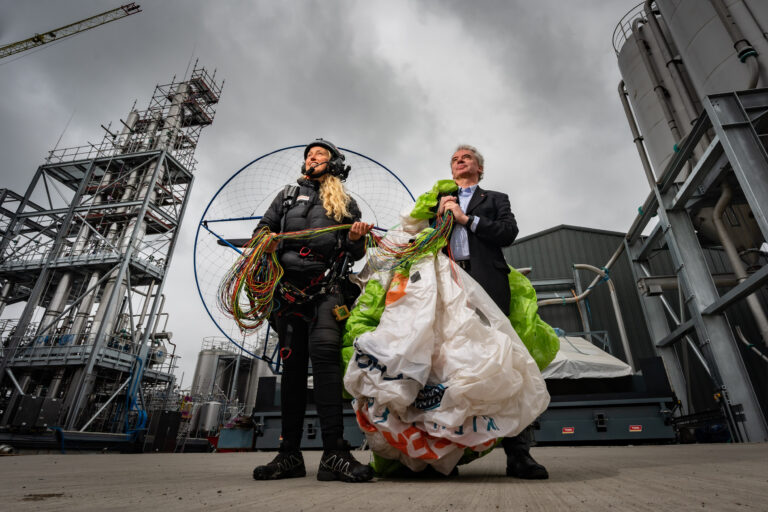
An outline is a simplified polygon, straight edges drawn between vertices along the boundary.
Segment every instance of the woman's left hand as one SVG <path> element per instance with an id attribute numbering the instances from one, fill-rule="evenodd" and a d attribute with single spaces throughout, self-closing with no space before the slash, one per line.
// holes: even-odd
<path id="1" fill-rule="evenodd" d="M 348 236 L 351 241 L 356 241 L 365 235 L 370 232 L 374 225 L 359 221 L 352 224 L 350 228 Z"/>

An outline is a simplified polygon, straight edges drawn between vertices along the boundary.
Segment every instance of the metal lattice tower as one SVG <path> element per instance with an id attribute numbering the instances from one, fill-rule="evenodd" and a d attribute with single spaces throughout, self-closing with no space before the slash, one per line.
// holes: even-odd
<path id="1" fill-rule="evenodd" d="M 0 400 L 9 396 L 0 425 L 9 425 L 16 402 L 26 394 L 60 402 L 60 424 L 69 429 L 90 427 L 125 432 L 143 419 L 143 393 L 154 389 L 171 390 L 175 357 L 167 357 L 165 345 L 171 340 L 162 323 L 163 287 L 194 178 L 194 153 L 202 129 L 212 123 L 223 84 L 196 64 L 189 78 L 157 86 L 147 109 L 130 111 L 119 133 L 107 132 L 100 144 L 53 150 L 36 172 L 24 196 L 0 189 L 0 313 L 7 303 L 26 302 L 19 320 L 0 322 L 3 352 L 0 361 Z M 121 425 L 109 424 L 108 418 L 122 418 Z"/>

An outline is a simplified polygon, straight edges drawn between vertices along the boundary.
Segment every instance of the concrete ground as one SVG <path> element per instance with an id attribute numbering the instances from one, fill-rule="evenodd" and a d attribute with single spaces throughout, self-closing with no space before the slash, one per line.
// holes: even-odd
<path id="1" fill-rule="evenodd" d="M 147 510 L 164 512 L 199 510 L 298 511 L 305 510 L 324 511 L 404 511 L 501 510 L 532 511 L 664 511 L 669 510 L 768 511 L 768 444 L 712 444 L 614 447 L 535 447 L 532 454 L 547 467 L 551 475 L 548 481 L 523 481 L 504 476 L 505 458 L 501 449 L 460 469 L 460 476 L 448 479 L 414 480 L 377 480 L 367 483 L 318 482 L 315 478 L 320 452 L 304 452 L 309 476 L 305 478 L 268 482 L 255 482 L 251 476 L 252 467 L 270 461 L 274 453 L 146 454 L 17 455 L 0 458 L 1 509 L 11 511 L 42 510 Z M 363 463 L 369 460 L 370 452 L 353 452 Z"/>

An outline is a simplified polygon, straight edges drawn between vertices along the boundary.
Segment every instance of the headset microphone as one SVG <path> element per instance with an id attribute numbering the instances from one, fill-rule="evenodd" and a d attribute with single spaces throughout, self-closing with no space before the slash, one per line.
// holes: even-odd
<path id="1" fill-rule="evenodd" d="M 319 138 L 309 144 L 305 147 L 304 154 L 305 161 L 309 151 L 313 147 L 319 146 L 328 150 L 331 158 L 328 162 L 322 162 L 314 164 L 309 170 L 306 167 L 306 163 L 301 166 L 301 173 L 309 177 L 320 177 L 327 173 L 337 177 L 342 181 L 346 180 L 351 170 L 350 166 L 345 164 L 345 157 L 334 144 L 321 138 Z M 317 167 L 325 163 L 326 165 L 325 169 L 317 174 L 313 171 Z"/>

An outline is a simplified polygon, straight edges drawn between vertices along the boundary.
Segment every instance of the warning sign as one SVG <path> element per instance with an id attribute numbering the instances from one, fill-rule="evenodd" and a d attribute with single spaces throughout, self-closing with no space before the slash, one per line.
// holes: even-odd
<path id="1" fill-rule="evenodd" d="M 574 434 L 575 432 L 575 428 L 571 426 L 567 427 L 562 427 L 562 433 L 563 435 L 570 434 Z"/>
<path id="2" fill-rule="evenodd" d="M 629 432 L 642 432 L 643 428 L 642 425 L 629 425 Z"/>

